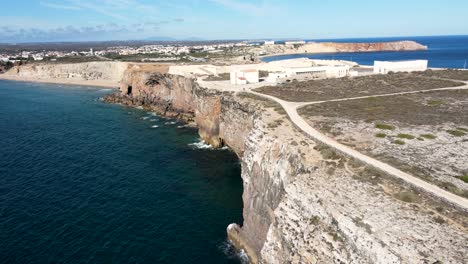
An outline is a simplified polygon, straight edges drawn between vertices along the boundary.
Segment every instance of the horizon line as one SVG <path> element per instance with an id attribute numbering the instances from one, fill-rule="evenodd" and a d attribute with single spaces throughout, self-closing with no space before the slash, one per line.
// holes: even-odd
<path id="1" fill-rule="evenodd" d="M 461 37 L 468 36 L 468 34 L 453 34 L 449 35 L 411 35 L 393 36 L 359 37 L 342 37 L 320 38 L 300 38 L 296 37 L 282 38 L 236 38 L 214 39 L 205 39 L 201 38 L 197 40 L 190 40 L 190 38 L 184 39 L 183 38 L 179 39 L 170 37 L 166 40 L 155 40 L 139 39 L 117 40 L 96 40 L 74 41 L 47 41 L 25 42 L 0 42 L 0 45 L 40 44 L 54 44 L 77 43 L 95 43 L 118 42 L 199 42 L 222 41 L 258 41 L 273 40 L 277 41 L 288 40 L 332 40 L 375 39 L 383 39 L 406 38 L 411 38 L 434 37 Z"/>

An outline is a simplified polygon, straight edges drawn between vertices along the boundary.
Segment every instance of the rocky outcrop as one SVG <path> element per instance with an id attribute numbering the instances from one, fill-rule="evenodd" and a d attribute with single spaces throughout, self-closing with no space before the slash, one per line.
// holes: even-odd
<path id="1" fill-rule="evenodd" d="M 313 42 L 304 44 L 288 45 L 267 45 L 253 48 L 251 53 L 258 53 L 261 51 L 265 51 L 269 55 L 292 54 L 315 53 L 325 53 L 348 52 L 366 52 L 389 51 L 407 51 L 426 50 L 428 47 L 413 41 L 397 41 L 395 42 L 362 43 L 347 43 L 325 42 Z"/>
<path id="2" fill-rule="evenodd" d="M 336 43 L 332 42 L 328 43 L 320 43 L 325 46 L 334 48 L 338 52 L 364 52 L 387 51 L 410 51 L 423 50 L 427 50 L 427 46 L 425 46 L 413 41 L 399 41 L 395 42 L 388 42 L 366 43 Z"/>
<path id="3" fill-rule="evenodd" d="M 2 79 L 9 79 L 25 81 L 44 82 L 72 84 L 85 84 L 100 86 L 117 87 L 119 84 L 122 77 L 128 66 L 128 63 L 116 62 L 87 62 L 83 63 L 56 64 L 34 63 L 13 67 L 1 76 Z"/>
<path id="4" fill-rule="evenodd" d="M 164 116 L 181 119 L 198 127 L 200 137 L 207 143 L 217 147 L 228 145 L 238 154 L 242 155 L 244 148 L 244 142 L 245 134 L 249 132 L 251 127 L 248 123 L 242 122 L 238 124 L 230 124 L 231 120 L 251 120 L 253 110 L 237 103 L 231 100 L 227 100 L 227 96 L 220 92 L 203 88 L 198 85 L 193 78 L 188 78 L 181 76 L 169 74 L 159 71 L 141 69 L 138 67 L 132 67 L 125 72 L 121 83 L 119 93 L 113 94 L 105 98 L 106 101 L 116 103 L 133 106 L 141 106 L 149 110 L 154 111 Z"/>
<path id="5" fill-rule="evenodd" d="M 109 97 L 108 101 L 141 106 L 169 116 L 178 117 L 191 121 L 198 126 L 200 136 L 214 146 L 228 145 L 237 153 L 241 161 L 244 192 L 243 222 L 228 226 L 228 237 L 240 249 L 245 250 L 253 263 L 461 263 L 466 262 L 468 234 L 466 230 L 466 213 L 457 213 L 421 194 L 414 194 L 411 189 L 389 180 L 380 174 L 336 153 L 331 149 L 317 144 L 295 128 L 282 113 L 275 110 L 275 105 L 243 94 L 224 93 L 200 87 L 194 79 L 154 71 L 128 70 L 121 85 L 119 93 Z"/>

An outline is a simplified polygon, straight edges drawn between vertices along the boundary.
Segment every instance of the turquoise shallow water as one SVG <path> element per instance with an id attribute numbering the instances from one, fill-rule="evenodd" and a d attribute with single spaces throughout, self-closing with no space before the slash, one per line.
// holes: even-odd
<path id="1" fill-rule="evenodd" d="M 239 259 L 226 247 L 226 226 L 233 222 L 242 223 L 242 187 L 239 162 L 234 154 L 226 150 L 201 149 L 189 144 L 199 141 L 195 129 L 177 127 L 181 124 L 152 115 L 143 110 L 131 109 L 104 103 L 96 99 L 110 92 L 106 89 L 0 81 L 0 263 L 240 263 Z"/>

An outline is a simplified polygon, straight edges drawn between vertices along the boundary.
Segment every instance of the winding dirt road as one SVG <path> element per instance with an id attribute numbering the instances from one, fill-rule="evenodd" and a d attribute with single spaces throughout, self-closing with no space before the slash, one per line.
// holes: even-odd
<path id="1" fill-rule="evenodd" d="M 400 170 L 388 164 L 363 154 L 354 149 L 342 144 L 331 138 L 323 134 L 309 125 L 297 112 L 298 108 L 306 105 L 338 101 L 354 100 L 371 97 L 379 97 L 399 95 L 436 91 L 453 90 L 468 89 L 468 82 L 465 86 L 445 88 L 408 92 L 395 93 L 372 96 L 357 97 L 324 101 L 308 102 L 291 102 L 285 101 L 276 97 L 252 91 L 249 92 L 256 95 L 270 99 L 280 104 L 284 109 L 293 123 L 311 137 L 318 141 L 331 147 L 344 154 L 352 157 L 364 163 L 380 170 L 390 175 L 403 180 L 414 187 L 431 194 L 453 205 L 461 208 L 466 211 L 468 211 L 468 200 L 462 197 L 442 189 L 421 179 Z"/>

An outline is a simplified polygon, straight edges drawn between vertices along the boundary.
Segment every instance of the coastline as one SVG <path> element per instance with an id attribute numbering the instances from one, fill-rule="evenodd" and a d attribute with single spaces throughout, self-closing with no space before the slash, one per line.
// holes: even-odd
<path id="1" fill-rule="evenodd" d="M 86 86 L 91 86 L 103 88 L 107 88 L 118 89 L 119 85 L 120 84 L 112 81 L 94 80 L 81 80 L 66 78 L 41 78 L 43 79 L 35 78 L 30 78 L 15 76 L 0 74 L 0 80 L 4 80 L 24 82 L 44 83 L 55 84 L 73 85 Z"/>
<path id="2" fill-rule="evenodd" d="M 330 55 L 346 53 L 368 53 L 389 52 L 397 52 L 395 53 L 404 52 L 416 52 L 421 50 L 413 50 L 397 51 L 399 50 L 391 51 L 383 51 L 373 50 L 371 51 L 351 51 L 353 52 L 345 51 L 324 52 L 312 52 L 304 53 L 300 52 L 292 53 L 287 53 L 275 54 L 260 56 L 257 58 L 264 63 L 263 59 L 274 57 L 286 56 L 297 55 L 303 55 L 307 56 L 316 55 Z"/>

